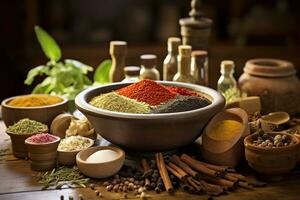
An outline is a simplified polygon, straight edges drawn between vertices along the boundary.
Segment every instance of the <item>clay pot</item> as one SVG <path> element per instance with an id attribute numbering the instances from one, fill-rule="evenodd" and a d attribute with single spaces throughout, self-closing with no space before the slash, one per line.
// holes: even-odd
<path id="1" fill-rule="evenodd" d="M 37 171 L 45 171 L 53 169 L 56 165 L 57 152 L 57 148 L 59 144 L 60 140 L 60 138 L 56 136 L 53 136 L 57 138 L 56 139 L 55 141 L 47 143 L 31 143 L 27 140 L 25 140 L 25 143 L 27 147 L 29 153 L 28 154 L 31 161 L 31 169 Z"/>
<path id="2" fill-rule="evenodd" d="M 25 144 L 25 140 L 30 137 L 38 133 L 28 134 L 17 134 L 7 131 L 5 132 L 10 136 L 11 140 L 12 146 L 13 155 L 18 158 L 24 158 L 28 157 L 28 152 L 27 148 Z M 41 132 L 46 133 L 48 132 L 48 128 Z"/>
<path id="3" fill-rule="evenodd" d="M 280 132 L 272 132 L 268 133 L 274 136 L 278 134 L 283 135 L 288 135 L 294 143 L 288 146 L 273 148 L 259 147 L 254 145 L 253 140 L 258 137 L 258 133 L 247 136 L 244 141 L 245 149 L 245 153 L 246 159 L 250 167 L 260 174 L 268 176 L 275 175 L 281 175 L 287 173 L 295 168 L 298 157 L 299 151 L 299 145 L 300 147 L 299 139 L 295 136 L 286 133 Z"/>
<path id="4" fill-rule="evenodd" d="M 290 114 L 294 114 L 300 112 L 300 82 L 296 75 L 296 71 L 292 63 L 283 60 L 262 58 L 263 59 L 254 59 L 247 61 L 244 68 L 244 72 L 239 79 L 239 85 L 242 92 L 246 92 L 249 96 L 260 96 L 262 105 L 262 113 L 266 114 L 271 112 L 280 111 L 284 111 Z"/>

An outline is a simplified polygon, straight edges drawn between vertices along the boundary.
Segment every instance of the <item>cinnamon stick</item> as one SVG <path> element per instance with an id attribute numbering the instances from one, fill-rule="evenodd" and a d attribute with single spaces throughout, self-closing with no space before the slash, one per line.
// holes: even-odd
<path id="1" fill-rule="evenodd" d="M 243 181 L 247 181 L 247 178 L 244 176 L 240 174 L 234 173 L 228 173 L 228 175 L 235 177 L 239 180 Z"/>
<path id="2" fill-rule="evenodd" d="M 169 177 L 164 161 L 162 153 L 156 153 L 155 156 L 156 161 L 159 172 L 164 184 L 166 191 L 170 193 L 173 192 L 173 186 Z"/>
<path id="3" fill-rule="evenodd" d="M 187 180 L 188 183 L 195 189 L 199 192 L 202 190 L 201 187 L 194 182 L 192 177 L 188 177 Z"/>
<path id="4" fill-rule="evenodd" d="M 239 186 L 246 189 L 253 190 L 253 187 L 246 182 L 238 182 L 238 186 Z"/>
<path id="5" fill-rule="evenodd" d="M 182 181 L 184 181 L 184 177 L 182 176 L 180 175 L 182 174 L 180 174 L 174 169 L 168 165 L 166 165 L 166 169 L 175 176 Z"/>
<path id="6" fill-rule="evenodd" d="M 206 175 L 214 177 L 218 177 L 222 175 L 218 172 L 209 168 L 208 168 L 200 162 L 185 154 L 182 154 L 180 157 L 182 161 L 189 165 L 191 167 Z"/>
<path id="7" fill-rule="evenodd" d="M 208 176 L 203 176 L 202 178 L 207 181 L 218 185 L 224 186 L 230 188 L 234 188 L 234 187 L 237 183 L 230 181 L 225 179 L 219 178 Z"/>
<path id="8" fill-rule="evenodd" d="M 141 161 L 144 172 L 144 174 L 148 172 L 150 169 L 150 167 L 146 159 L 142 159 L 142 161 Z M 145 186 L 148 190 L 150 187 L 150 182 L 149 178 L 145 177 Z"/>
<path id="9" fill-rule="evenodd" d="M 223 178 L 224 178 L 230 181 L 234 182 L 238 182 L 239 180 L 239 179 L 227 173 L 226 173 Z"/>
<path id="10" fill-rule="evenodd" d="M 188 174 L 182 169 L 176 165 L 170 162 L 169 161 L 168 165 L 179 173 L 183 178 L 184 179 L 186 179 L 188 176 Z"/>
<path id="11" fill-rule="evenodd" d="M 231 172 L 235 171 L 234 169 L 228 166 L 224 166 L 214 165 L 212 164 L 199 161 L 201 163 L 207 167 L 213 170 L 223 172 Z"/>
<path id="12" fill-rule="evenodd" d="M 199 176 L 198 172 L 194 171 L 193 169 L 188 166 L 190 165 L 188 165 L 182 161 L 181 160 L 178 156 L 174 154 L 174 155 L 171 156 L 170 161 L 183 169 L 184 171 L 190 175 L 195 178 L 199 178 Z"/>

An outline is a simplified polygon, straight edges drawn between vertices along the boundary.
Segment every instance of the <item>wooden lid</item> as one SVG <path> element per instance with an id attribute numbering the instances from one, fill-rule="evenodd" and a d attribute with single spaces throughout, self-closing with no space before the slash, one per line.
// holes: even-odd
<path id="1" fill-rule="evenodd" d="M 290 62 L 284 60 L 265 58 L 261 58 L 259 59 L 252 59 L 247 61 L 245 66 L 244 68 L 244 72 L 250 74 L 250 75 L 268 77 L 282 77 L 294 75 L 296 74 L 296 71 L 293 64 Z"/>
<path id="2" fill-rule="evenodd" d="M 125 41 L 111 41 L 110 44 L 110 54 L 119 54 L 124 53 L 125 55 L 127 47 L 127 42 Z"/>
<path id="3" fill-rule="evenodd" d="M 140 56 L 141 61 L 141 65 L 142 65 L 146 68 L 153 68 L 151 67 L 156 66 L 157 62 L 157 56 L 153 54 L 144 54 Z"/>
<path id="4" fill-rule="evenodd" d="M 138 66 L 127 66 L 125 67 L 124 68 L 124 72 L 126 75 L 133 76 L 139 76 L 140 71 L 140 67 Z"/>

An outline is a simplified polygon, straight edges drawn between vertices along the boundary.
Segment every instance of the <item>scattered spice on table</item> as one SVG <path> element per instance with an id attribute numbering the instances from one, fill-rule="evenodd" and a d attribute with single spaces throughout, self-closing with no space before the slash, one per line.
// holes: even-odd
<path id="1" fill-rule="evenodd" d="M 77 151 L 82 150 L 88 148 L 91 144 L 91 140 L 85 137 L 79 136 L 71 136 L 66 138 L 65 138 L 61 140 L 59 145 L 58 148 L 59 151 Z"/>
<path id="2" fill-rule="evenodd" d="M 89 103 L 94 106 L 100 108 L 112 111 L 130 113 L 146 113 L 150 112 L 150 107 L 147 103 L 139 102 L 133 99 L 128 98 L 124 96 L 118 95 L 118 94 L 114 92 L 110 92 L 110 93 L 103 94 L 99 96 L 94 97 Z"/>
<path id="3" fill-rule="evenodd" d="M 27 118 L 25 118 L 18 121 L 18 122 L 8 127 L 7 130 L 8 132 L 16 134 L 31 134 L 44 132 L 48 130 L 48 129 L 47 125 L 41 123 L 34 120 L 31 120 Z"/>
<path id="4" fill-rule="evenodd" d="M 206 106 L 210 104 L 210 103 L 206 98 L 191 96 L 186 96 L 178 95 L 176 98 L 171 100 L 164 104 L 160 105 L 153 109 L 152 113 L 166 113 L 179 112 L 188 111 L 201 108 Z"/>
<path id="5" fill-rule="evenodd" d="M 190 96 L 201 97 L 199 93 L 198 95 L 198 93 L 191 90 L 179 87 L 173 86 L 165 86 L 169 91 L 180 95 L 186 96 Z"/>
<path id="6" fill-rule="evenodd" d="M 222 120 L 217 122 L 214 125 L 214 127 L 208 130 L 207 135 L 211 138 L 215 140 L 227 140 L 231 139 L 238 134 L 239 134 L 243 126 L 241 122 L 234 120 Z"/>
<path id="7" fill-rule="evenodd" d="M 176 97 L 177 94 L 169 91 L 168 89 L 152 80 L 143 80 L 138 82 L 117 90 L 118 95 L 119 94 L 138 101 L 147 103 L 153 106 L 166 102 Z"/>
<path id="8" fill-rule="evenodd" d="M 63 166 L 56 168 L 51 171 L 43 172 L 41 172 L 33 176 L 37 179 L 38 183 L 42 184 L 44 190 L 50 187 L 54 187 L 58 189 L 65 185 L 69 187 L 86 187 L 86 184 L 89 183 L 90 179 L 85 177 L 83 174 L 81 174 L 77 167 L 69 167 Z"/>
<path id="9" fill-rule="evenodd" d="M 27 142 L 39 144 L 40 143 L 48 143 L 53 142 L 59 139 L 57 138 L 59 137 L 56 137 L 50 134 L 46 133 L 39 133 L 41 134 L 37 134 L 30 137 L 26 139 Z"/>
<path id="10" fill-rule="evenodd" d="M 266 133 L 261 130 L 261 131 L 258 132 L 258 136 L 257 137 L 253 142 L 253 144 L 259 147 L 272 148 L 276 148 L 281 147 L 288 146 L 294 143 L 291 138 L 290 136 L 282 134 L 277 134 L 274 136 L 270 134 Z"/>
<path id="11" fill-rule="evenodd" d="M 55 96 L 47 95 L 27 95 L 25 96 L 20 96 L 15 98 L 8 103 L 8 105 L 12 106 L 21 107 L 35 107 L 51 105 L 59 103 L 63 101 L 63 99 L 59 97 Z"/>

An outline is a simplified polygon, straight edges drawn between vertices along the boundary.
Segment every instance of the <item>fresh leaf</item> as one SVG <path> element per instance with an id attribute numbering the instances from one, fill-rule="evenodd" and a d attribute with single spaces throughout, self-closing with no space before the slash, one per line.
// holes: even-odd
<path id="1" fill-rule="evenodd" d="M 54 81 L 52 77 L 48 77 L 46 78 L 45 78 L 43 82 L 37 85 L 36 86 L 32 92 L 32 93 L 37 94 L 49 94 L 52 90 L 54 86 Z"/>
<path id="2" fill-rule="evenodd" d="M 65 61 L 66 65 L 74 65 L 72 66 L 76 67 L 81 70 L 85 75 L 86 73 L 87 75 L 88 71 L 93 71 L 93 68 L 92 67 L 82 63 L 76 60 L 70 59 L 66 59 Z"/>
<path id="3" fill-rule="evenodd" d="M 56 62 L 61 58 L 61 52 L 60 48 L 56 42 L 45 30 L 38 26 L 35 26 L 35 32 L 40 45 L 47 58 L 49 58 L 53 63 L 53 61 Z"/>
<path id="4" fill-rule="evenodd" d="M 29 71 L 26 79 L 24 82 L 26 85 L 31 85 L 34 79 L 37 75 L 47 74 L 49 72 L 49 68 L 47 66 L 41 65 L 39 66 L 38 66 L 34 68 Z"/>
<path id="5" fill-rule="evenodd" d="M 94 74 L 94 81 L 102 84 L 110 83 L 109 73 L 111 68 L 112 63 L 110 59 L 106 59 L 108 60 L 104 60 L 97 68 Z"/>

